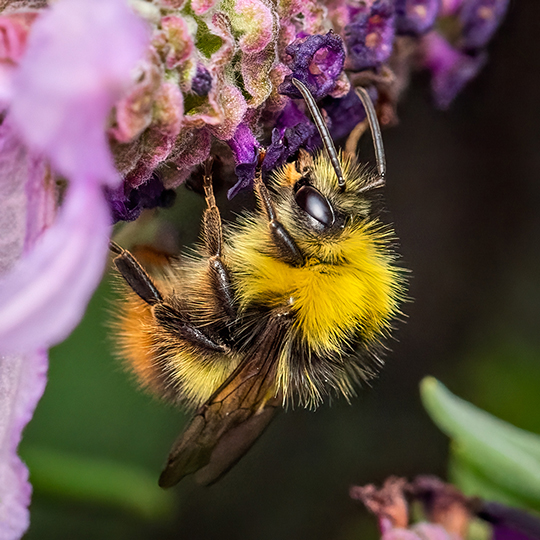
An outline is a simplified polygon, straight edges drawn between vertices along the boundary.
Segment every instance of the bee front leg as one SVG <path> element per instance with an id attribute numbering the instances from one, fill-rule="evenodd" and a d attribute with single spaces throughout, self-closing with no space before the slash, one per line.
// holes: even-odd
<path id="1" fill-rule="evenodd" d="M 197 327 L 190 321 L 184 311 L 170 305 L 166 302 L 148 274 L 134 256 L 115 242 L 111 241 L 109 248 L 116 256 L 113 261 L 117 269 L 132 290 L 145 302 L 152 307 L 154 316 L 161 325 L 175 335 L 180 337 L 193 345 L 197 346 L 206 351 L 224 353 L 228 352 L 228 348 Z"/>
<path id="2" fill-rule="evenodd" d="M 268 220 L 269 228 L 273 242 L 277 249 L 279 258 L 294 266 L 302 266 L 304 263 L 304 256 L 294 240 L 283 225 L 278 219 L 276 211 L 268 190 L 262 180 L 262 176 L 260 168 L 255 178 L 255 190 L 264 212 Z"/>
<path id="3" fill-rule="evenodd" d="M 223 244 L 223 236 L 221 218 L 219 210 L 217 207 L 213 191 L 211 170 L 212 160 L 208 159 L 205 165 L 204 184 L 205 197 L 207 204 L 207 208 L 204 213 L 203 218 L 203 227 L 202 232 L 205 249 L 209 258 L 208 261 L 208 268 L 214 291 L 224 312 L 230 319 L 234 319 L 236 315 L 236 308 L 228 270 L 224 261 L 222 252 Z"/>
<path id="4" fill-rule="evenodd" d="M 163 302 L 163 297 L 146 272 L 135 258 L 129 251 L 125 250 L 115 242 L 110 241 L 109 249 L 117 256 L 113 260 L 115 266 L 127 283 L 138 296 L 149 305 L 154 305 Z"/>

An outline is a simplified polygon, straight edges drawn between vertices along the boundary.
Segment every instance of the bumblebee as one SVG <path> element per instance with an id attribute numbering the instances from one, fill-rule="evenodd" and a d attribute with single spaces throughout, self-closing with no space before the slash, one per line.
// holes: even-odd
<path id="1" fill-rule="evenodd" d="M 259 168 L 254 187 L 258 203 L 257 211 L 242 215 L 224 230 L 212 189 L 211 166 L 207 163 L 203 181 L 207 206 L 202 223 L 202 242 L 194 255 L 171 262 L 159 276 L 150 277 L 132 254 L 111 242 L 115 265 L 128 286 L 115 325 L 120 354 L 143 385 L 168 400 L 196 410 L 193 419 L 174 445 L 158 482 L 162 487 L 173 486 L 186 475 L 195 473 L 196 482 L 207 485 L 216 481 L 240 459 L 268 425 L 278 409 L 291 404 L 315 408 L 331 393 L 350 399 L 359 383 L 372 377 L 382 364 L 380 353 L 404 295 L 403 271 L 396 265 L 392 230 L 373 217 L 369 193 L 384 185 L 385 161 L 380 130 L 372 102 L 363 87 L 357 90 L 367 112 L 377 159 L 377 173 L 359 165 L 354 158 L 337 153 L 323 118 L 309 90 L 299 80 L 292 80 L 303 96 L 320 133 L 325 149 L 314 156 L 301 150 L 296 161 L 276 170 L 266 186 Z"/>

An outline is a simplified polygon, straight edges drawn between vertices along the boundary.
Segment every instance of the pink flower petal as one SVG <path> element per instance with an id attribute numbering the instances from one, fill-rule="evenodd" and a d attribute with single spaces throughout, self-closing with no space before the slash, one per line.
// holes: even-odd
<path id="1" fill-rule="evenodd" d="M 0 232 L 0 276 L 12 267 L 23 251 L 26 229 L 26 201 L 25 185 L 28 173 L 27 150 L 14 135 L 10 124 L 6 120 L 0 127 Z"/>
<path id="2" fill-rule="evenodd" d="M 45 373 L 47 366 L 46 352 L 32 353 L 25 355 L 0 356 L 0 540 L 19 539 L 28 527 L 29 518 L 27 509 L 30 499 L 31 487 L 28 481 L 28 471 L 16 453 L 23 429 L 31 417 L 45 386 Z M 51 190 L 44 187 L 45 169 L 43 160 L 31 156 L 16 136 L 8 117 L 0 126 L 0 231 L 0 275 L 14 267 L 24 249 L 30 246 L 41 229 L 53 216 L 55 207 L 51 203 Z"/>
<path id="3" fill-rule="evenodd" d="M 208 128 L 213 135 L 222 140 L 227 140 L 232 137 L 245 114 L 247 110 L 247 104 L 240 90 L 235 86 L 231 84 L 227 84 L 219 89 L 219 95 L 217 98 L 222 120 L 220 124 L 216 125 L 209 125 Z"/>
<path id="4" fill-rule="evenodd" d="M 266 101 L 272 90 L 272 82 L 270 78 L 270 72 L 277 61 L 276 51 L 269 47 L 260 52 L 251 54 L 246 53 L 242 54 L 241 69 L 245 88 L 252 98 L 248 101 L 248 106 L 252 108 L 258 107 Z"/>
<path id="5" fill-rule="evenodd" d="M 45 153 L 59 172 L 70 178 L 91 177 L 113 184 L 120 182 L 111 157 L 105 132 L 105 125 L 110 110 L 131 80 L 130 73 L 148 45 L 148 30 L 140 18 L 136 16 L 124 0 L 61 0 L 56 2 L 37 19 L 28 40 L 27 50 L 15 77 L 12 113 L 19 129 L 30 146 Z"/>
<path id="6" fill-rule="evenodd" d="M 238 43 L 240 49 L 245 52 L 250 53 L 256 53 L 261 51 L 272 41 L 274 30 L 274 23 L 272 9 L 260 0 L 236 0 L 235 8 L 231 15 L 231 22 L 234 30 L 239 33 L 243 34 Z"/>
<path id="7" fill-rule="evenodd" d="M 0 110 L 5 109 L 13 98 L 13 78 L 15 71 L 15 67 L 25 51 L 27 38 L 32 23 L 37 16 L 37 12 L 14 12 L 10 14 L 0 16 Z"/>
<path id="8" fill-rule="evenodd" d="M 131 87 L 129 91 L 116 105 L 116 122 L 108 132 L 118 141 L 124 143 L 132 141 L 142 133 L 151 124 L 155 96 L 162 83 L 162 75 L 159 56 L 152 46 L 147 53 L 147 57 L 139 63 L 136 73 L 136 81 Z"/>
<path id="9" fill-rule="evenodd" d="M 5 62 L 5 61 L 18 62 L 22 56 L 25 50 L 28 33 L 31 26 L 37 16 L 37 12 L 32 11 L 26 12 L 16 12 L 0 17 L 0 61 Z"/>
<path id="10" fill-rule="evenodd" d="M 28 528 L 29 520 L 28 507 L 32 490 L 28 480 L 28 470 L 16 453 L 23 429 L 31 418 L 37 404 L 43 393 L 46 384 L 47 356 L 45 350 L 24 355 L 0 356 L 0 410 L 2 414 L 0 418 L 0 540 L 18 540 Z"/>
<path id="11" fill-rule="evenodd" d="M 420 540 L 461 540 L 461 537 L 457 534 L 453 534 L 447 531 L 442 525 L 433 523 L 421 522 L 411 526 L 411 531 L 415 533 Z"/>
<path id="12" fill-rule="evenodd" d="M 80 321 L 88 302 L 102 275 L 107 255 L 110 230 L 110 211 L 101 189 L 95 182 L 86 181 L 72 183 L 56 221 L 42 236 L 33 250 L 16 264 L 10 272 L 0 278 L 0 352 L 30 352 L 38 348 L 50 346 L 64 339 Z"/>
<path id="13" fill-rule="evenodd" d="M 202 15 L 212 8 L 216 3 L 217 0 L 192 0 L 191 6 L 195 15 Z"/>
<path id="14" fill-rule="evenodd" d="M 0 126 L 0 232 L 0 276 L 13 266 L 25 249 L 30 247 L 38 236 L 52 223 L 55 213 L 55 188 L 53 180 L 48 176 L 43 158 L 32 156 L 14 132 L 12 123 L 8 117 Z"/>
<path id="15" fill-rule="evenodd" d="M 408 529 L 402 528 L 393 528 L 386 532 L 382 535 L 381 540 L 431 540 L 428 538 L 423 538 L 414 532 Z"/>
<path id="16" fill-rule="evenodd" d="M 53 223 L 57 213 L 58 195 L 55 179 L 50 170 L 46 165 L 43 158 L 30 155 L 28 159 L 28 176 L 25 188 L 27 200 L 26 233 L 25 238 L 25 253 L 32 249 L 38 239 Z"/>
<path id="17" fill-rule="evenodd" d="M 168 48 L 166 55 L 165 62 L 167 69 L 173 69 L 179 66 L 189 58 L 193 51 L 194 45 L 189 26 L 185 18 L 179 16 L 169 15 L 161 18 L 162 33 Z"/>

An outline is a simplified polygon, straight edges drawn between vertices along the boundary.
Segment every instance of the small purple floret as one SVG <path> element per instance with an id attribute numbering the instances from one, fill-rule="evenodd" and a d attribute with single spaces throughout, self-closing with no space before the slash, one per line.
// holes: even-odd
<path id="1" fill-rule="evenodd" d="M 484 65 L 486 60 L 486 54 L 469 55 L 454 48 L 441 36 L 434 31 L 424 37 L 424 64 L 432 73 L 432 89 L 436 105 L 442 109 L 446 109 L 457 95 L 469 81 L 475 77 Z"/>
<path id="2" fill-rule="evenodd" d="M 506 12 L 510 0 L 465 0 L 461 8 L 459 17 L 463 26 L 462 35 L 461 47 L 466 50 L 477 50 L 486 46 L 501 22 Z"/>
<path id="3" fill-rule="evenodd" d="M 174 203 L 176 196 L 176 192 L 170 189 L 166 189 L 157 174 L 153 174 L 148 181 L 135 189 L 131 189 L 125 184 L 118 189 L 116 193 L 110 192 L 109 196 L 111 209 L 113 218 L 113 222 L 124 221 L 132 221 L 138 218 L 144 209 L 161 208 L 168 208 Z M 129 193 L 124 193 L 127 188 Z"/>
<path id="4" fill-rule="evenodd" d="M 345 97 L 337 99 L 331 98 L 326 98 L 321 105 L 326 112 L 330 120 L 330 132 L 333 139 L 338 140 L 348 135 L 357 124 L 361 122 L 366 118 L 366 114 L 363 105 L 354 88 L 353 87 Z M 369 90 L 373 101 L 376 101 L 376 91 L 374 88 Z"/>
<path id="5" fill-rule="evenodd" d="M 192 81 L 191 86 L 192 91 L 196 94 L 200 96 L 206 96 L 210 91 L 212 87 L 212 78 L 209 72 L 202 64 L 198 64 L 196 74 Z"/>
<path id="6" fill-rule="evenodd" d="M 357 10 L 350 24 L 345 27 L 345 41 L 349 54 L 347 61 L 349 69 L 356 71 L 361 71 L 366 69 L 375 68 L 386 62 L 391 54 L 395 31 L 394 26 L 394 8 L 392 0 L 376 0 L 370 8 L 366 7 Z"/>
<path id="7" fill-rule="evenodd" d="M 334 89 L 336 82 L 342 71 L 345 57 L 344 45 L 340 37 L 330 30 L 326 35 L 311 35 L 297 40 L 286 48 L 286 53 L 293 58 L 289 66 L 293 74 L 287 76 L 279 88 L 281 94 L 297 99 L 302 97 L 299 91 L 292 83 L 293 77 L 305 84 L 316 100 L 323 98 Z"/>
<path id="8" fill-rule="evenodd" d="M 229 190 L 227 195 L 230 200 L 240 191 L 253 185 L 258 159 L 258 150 L 260 145 L 254 136 L 250 128 L 242 122 L 238 127 L 232 139 L 227 141 L 233 153 L 236 165 L 235 169 L 235 173 L 238 179 L 237 183 Z"/>
<path id="9" fill-rule="evenodd" d="M 272 138 L 271 143 L 267 149 L 265 158 L 263 164 L 263 171 L 268 172 L 282 165 L 301 148 L 311 151 L 321 144 L 321 141 L 315 126 L 304 113 L 299 110 L 295 103 L 291 101 L 287 105 L 278 118 L 275 127 L 272 132 Z"/>
<path id="10" fill-rule="evenodd" d="M 424 34 L 432 28 L 439 13 L 441 8 L 441 0 L 396 0 L 395 7 L 395 19 L 396 33 L 399 35 L 407 35 L 416 36 Z"/>

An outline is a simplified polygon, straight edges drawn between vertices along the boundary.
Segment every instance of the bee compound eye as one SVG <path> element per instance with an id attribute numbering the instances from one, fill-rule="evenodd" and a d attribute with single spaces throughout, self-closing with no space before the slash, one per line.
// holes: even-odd
<path id="1" fill-rule="evenodd" d="M 316 189 L 314 187 L 303 185 L 295 194 L 295 200 L 299 207 L 313 218 L 326 227 L 328 227 L 334 224 L 335 218 L 334 212 L 332 207 L 328 200 Z"/>

